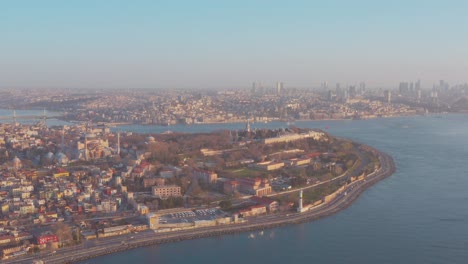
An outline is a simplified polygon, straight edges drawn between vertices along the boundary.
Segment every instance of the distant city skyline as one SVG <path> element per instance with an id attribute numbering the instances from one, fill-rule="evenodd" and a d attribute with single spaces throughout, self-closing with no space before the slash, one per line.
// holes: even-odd
<path id="1" fill-rule="evenodd" d="M 468 70 L 468 27 L 468 18 L 464 14 L 468 4 L 463 1 L 337 1 L 234 1 L 230 2 L 208 1 L 95 1 L 85 0 L 76 2 L 44 0 L 40 1 L 5 1 L 0 4 L 0 31 L 2 38 L 0 45 L 0 88 L 144 88 L 168 89 L 177 88 L 250 88 L 253 81 L 260 81 L 276 89 L 281 81 L 285 87 L 316 88 L 326 81 L 333 90 L 337 82 L 343 86 L 364 83 L 370 88 L 398 89 L 400 82 L 414 82 L 421 79 L 421 87 L 427 89 L 443 80 L 451 84 L 465 83 Z"/>

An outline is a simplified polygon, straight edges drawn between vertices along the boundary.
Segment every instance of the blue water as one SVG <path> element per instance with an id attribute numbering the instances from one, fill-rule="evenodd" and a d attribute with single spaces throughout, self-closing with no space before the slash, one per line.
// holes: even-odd
<path id="1" fill-rule="evenodd" d="M 248 234 L 241 234 L 187 241 L 133 250 L 85 261 L 89 263 L 174 263 L 178 264 L 197 263 L 351 263 L 468 263 L 468 115 L 445 115 L 440 117 L 425 116 L 355 121 L 296 122 L 296 126 L 326 129 L 332 134 L 365 143 L 391 154 L 394 158 L 397 166 L 397 172 L 364 192 L 349 208 L 332 216 L 310 223 L 267 230 L 264 236 L 257 235 L 255 239 L 248 238 Z M 225 128 L 242 129 L 244 124 L 223 125 L 181 126 L 168 127 L 174 131 L 207 131 Z M 167 130 L 167 127 L 148 127 L 132 126 L 124 129 L 157 133 Z M 261 126 L 287 126 L 283 123 L 268 123 Z"/>

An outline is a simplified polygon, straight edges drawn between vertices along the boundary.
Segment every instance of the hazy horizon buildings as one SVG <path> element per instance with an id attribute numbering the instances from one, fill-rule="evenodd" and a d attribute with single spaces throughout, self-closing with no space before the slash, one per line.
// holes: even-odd
<path id="1" fill-rule="evenodd" d="M 385 102 L 390 103 L 391 103 L 391 99 L 392 95 L 390 90 L 385 90 L 384 92 L 384 96 Z"/>
<path id="2" fill-rule="evenodd" d="M 283 90 L 284 86 L 283 82 L 277 82 L 276 90 L 277 94 L 277 95 L 281 95 Z"/>
<path id="3" fill-rule="evenodd" d="M 418 78 L 418 80 L 415 84 L 415 90 L 417 91 L 421 90 L 421 82 Z"/>

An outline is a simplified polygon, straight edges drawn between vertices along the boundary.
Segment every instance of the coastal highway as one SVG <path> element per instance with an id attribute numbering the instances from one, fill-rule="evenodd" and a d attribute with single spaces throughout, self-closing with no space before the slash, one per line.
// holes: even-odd
<path id="1" fill-rule="evenodd" d="M 305 190 L 313 188 L 332 182 L 334 182 L 341 179 L 345 179 L 351 176 L 349 172 L 347 172 L 340 175 L 331 179 L 327 180 L 317 183 L 310 185 L 297 189 L 297 188 L 290 190 L 283 191 L 267 195 L 265 196 L 272 197 L 288 194 L 291 193 L 295 193 L 300 191 L 301 190 Z"/>
<path id="2" fill-rule="evenodd" d="M 270 194 L 266 196 L 271 197 L 278 196 L 286 194 L 298 192 L 301 190 L 305 190 L 313 188 L 329 183 L 337 181 L 343 179 L 348 179 L 348 178 L 362 174 L 364 168 L 369 162 L 367 158 L 365 158 L 361 151 L 355 151 L 355 154 L 358 155 L 358 161 L 355 162 L 361 161 L 357 165 L 356 162 L 351 169 L 340 175 L 331 179 L 310 185 L 297 189 L 288 190 Z"/>
<path id="3" fill-rule="evenodd" d="M 103 238 L 87 241 L 78 246 L 70 247 L 59 249 L 54 253 L 49 253 L 38 255 L 26 255 L 17 259 L 5 260 L 2 263 L 30 263 L 35 259 L 41 259 L 48 263 L 67 263 L 90 258 L 101 255 L 108 254 L 133 248 L 177 241 L 198 238 L 258 230 L 292 224 L 300 223 L 309 221 L 333 214 L 347 207 L 366 189 L 380 180 L 392 174 L 395 170 L 395 166 L 391 157 L 384 153 L 379 153 L 379 158 L 381 166 L 378 170 L 370 174 L 363 180 L 354 182 L 348 185 L 346 189 L 336 196 L 333 200 L 315 207 L 308 211 L 302 213 L 288 212 L 274 214 L 250 218 L 244 223 L 212 227 L 208 227 L 161 233 L 156 233 L 150 230 L 115 237 Z"/>

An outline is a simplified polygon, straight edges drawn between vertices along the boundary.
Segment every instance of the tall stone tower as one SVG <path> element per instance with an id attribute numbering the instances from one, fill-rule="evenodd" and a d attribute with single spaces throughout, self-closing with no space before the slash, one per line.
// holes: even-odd
<path id="1" fill-rule="evenodd" d="M 303 190 L 301 189 L 299 193 L 299 200 L 298 205 L 297 212 L 302 212 L 303 210 Z"/>

